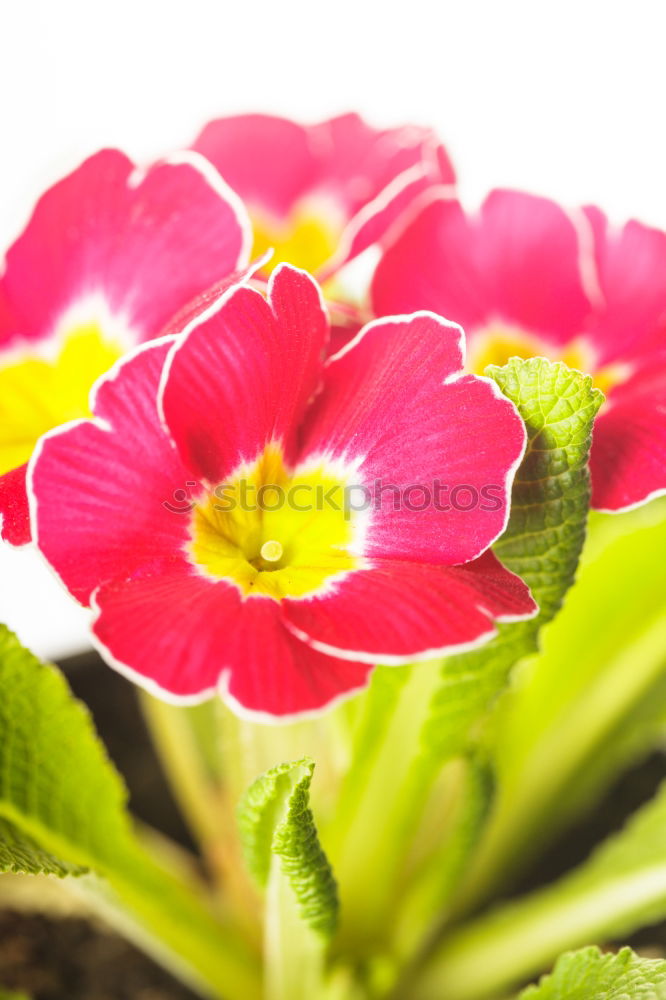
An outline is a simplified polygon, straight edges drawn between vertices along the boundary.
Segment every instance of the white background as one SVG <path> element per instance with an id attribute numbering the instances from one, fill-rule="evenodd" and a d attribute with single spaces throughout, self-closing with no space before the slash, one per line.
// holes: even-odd
<path id="1" fill-rule="evenodd" d="M 43 188 L 99 146 L 118 145 L 140 161 L 188 143 L 208 117 L 248 110 L 264 110 L 312 120 L 355 108 L 381 126 L 411 121 L 437 127 L 458 166 L 463 198 L 474 203 L 493 185 L 518 186 L 572 203 L 596 201 L 618 221 L 632 215 L 666 227 L 666 5 L 660 0 L 559 0 L 460 0 L 456 2 L 331 0 L 269 2 L 240 0 L 114 0 L 0 0 L 0 245 L 7 246 L 24 223 L 33 202 Z M 29 553 L 0 550 L 0 621 L 8 621 L 40 654 L 56 656 L 80 647 L 84 640 L 82 619 Z"/>

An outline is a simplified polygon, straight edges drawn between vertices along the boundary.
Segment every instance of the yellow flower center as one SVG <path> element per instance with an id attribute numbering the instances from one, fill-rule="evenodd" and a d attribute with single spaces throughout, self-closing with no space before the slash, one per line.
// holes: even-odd
<path id="1" fill-rule="evenodd" d="M 561 361 L 569 367 L 574 368 L 592 375 L 594 385 L 606 393 L 626 377 L 626 367 L 619 364 L 611 365 L 595 371 L 592 351 L 583 339 L 579 338 L 559 348 L 555 345 L 536 335 L 521 330 L 497 325 L 475 334 L 468 341 L 468 351 L 467 370 L 475 374 L 483 374 L 488 365 L 505 365 L 511 357 L 529 358 L 539 356 L 555 361 Z"/>
<path id="2" fill-rule="evenodd" d="M 120 342 L 106 338 L 97 323 L 75 326 L 66 336 L 58 339 L 59 348 L 54 358 L 46 358 L 26 348 L 22 356 L 7 355 L 11 360 L 4 361 L 0 355 L 0 475 L 26 462 L 31 456 L 35 443 L 41 435 L 63 422 L 90 415 L 89 396 L 91 385 L 124 353 Z"/>
<path id="3" fill-rule="evenodd" d="M 274 220 L 259 210 L 251 210 L 254 237 L 253 254 L 256 258 L 272 248 L 274 253 L 263 273 L 268 273 L 280 263 L 287 262 L 310 272 L 316 272 L 333 254 L 337 247 L 342 227 L 342 220 L 336 220 L 336 213 L 331 205 L 328 211 L 326 205 L 303 202 L 296 206 L 287 220 Z"/>
<path id="4" fill-rule="evenodd" d="M 280 448 L 270 445 L 256 462 L 242 468 L 227 482 L 220 485 L 196 504 L 191 514 L 189 554 L 192 561 L 209 576 L 234 582 L 244 596 L 263 596 L 275 599 L 303 597 L 320 591 L 341 575 L 361 567 L 362 559 L 357 555 L 362 513 L 351 508 L 347 491 L 348 479 L 322 462 L 292 471 L 285 466 Z"/>

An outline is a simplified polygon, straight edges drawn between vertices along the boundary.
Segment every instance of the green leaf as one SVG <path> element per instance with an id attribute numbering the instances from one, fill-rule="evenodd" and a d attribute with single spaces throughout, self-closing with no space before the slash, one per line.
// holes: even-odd
<path id="1" fill-rule="evenodd" d="M 0 1000 L 31 1000 L 26 993 L 20 992 L 8 991 L 0 988 Z"/>
<path id="2" fill-rule="evenodd" d="M 589 947 L 578 951 L 565 954 L 559 958 L 552 973 L 542 978 L 538 985 L 531 986 L 521 992 L 517 1000 L 629 1000 L 666 1000 L 666 961 L 640 958 L 628 947 L 615 954 L 602 954 L 597 947 Z"/>
<path id="3" fill-rule="evenodd" d="M 585 554 L 578 577 L 559 616 L 542 631 L 542 652 L 521 665 L 512 687 L 499 702 L 487 737 L 487 749 L 496 768 L 498 792 L 493 813 L 474 863 L 461 890 L 466 911 L 484 901 L 574 819 L 591 809 L 618 773 L 662 740 L 666 725 L 666 561 L 654 556 L 666 550 L 666 504 L 660 502 L 630 514 L 597 516 L 591 521 L 590 554 Z"/>
<path id="4" fill-rule="evenodd" d="M 313 930 L 329 937 L 334 932 L 338 914 L 337 886 L 329 863 L 320 845 L 309 801 L 309 792 L 315 762 L 305 757 L 299 761 L 278 765 L 259 777 L 249 788 L 238 807 L 238 820 L 247 866 L 262 887 L 267 887 L 275 857 L 279 858 L 281 870 L 294 894 L 301 918 Z"/>
<path id="5" fill-rule="evenodd" d="M 39 663 L 4 626 L 0 626 L 0 816 L 3 820 L 1 857 L 3 870 L 31 873 L 78 874 L 123 850 L 131 836 L 125 807 L 126 792 L 96 737 L 89 714 L 81 704 L 73 700 L 61 674 L 55 668 Z"/>
<path id="6" fill-rule="evenodd" d="M 354 763 L 343 774 L 336 803 L 335 813 L 328 831 L 329 841 L 343 851 L 351 835 L 357 840 L 352 824 L 365 818 L 358 813 L 368 812 L 370 825 L 374 824 L 377 808 L 369 802 L 374 790 L 381 794 L 381 774 L 387 771 L 395 777 L 398 761 L 395 754 L 396 740 L 391 726 L 396 722 L 404 740 L 406 720 L 399 717 L 414 671 L 412 664 L 398 667 L 377 666 L 372 673 L 367 690 L 352 701 L 337 707 L 329 717 L 341 716 L 353 709 L 353 722 L 349 727 L 350 759 Z M 387 750 L 393 752 L 387 766 L 382 757 Z M 411 719 L 416 714 L 412 710 Z"/>
<path id="7" fill-rule="evenodd" d="M 78 892 L 89 897 L 118 929 L 131 936 L 181 976 L 209 995 L 242 998 L 257 996 L 258 973 L 251 957 L 232 931 L 213 916 L 206 896 L 186 878 L 163 868 L 137 839 L 126 810 L 126 791 L 96 735 L 87 709 L 73 698 L 62 675 L 54 667 L 38 662 L 4 626 L 0 626 L 0 868 L 4 871 L 79 876 L 73 880 Z"/>
<path id="8" fill-rule="evenodd" d="M 591 942 L 600 943 L 627 935 L 641 927 L 662 920 L 666 914 L 666 786 L 665 782 L 655 798 L 639 810 L 621 832 L 611 837 L 596 850 L 587 861 L 557 883 L 507 904 L 453 931 L 435 955 L 419 996 L 428 999 L 446 995 L 447 1000 L 475 1000 L 496 994 L 548 966 L 561 951 Z"/>
<path id="9" fill-rule="evenodd" d="M 493 549 L 504 564 L 527 582 L 540 608 L 538 616 L 526 622 L 498 625 L 498 636 L 480 650 L 447 658 L 443 663 L 441 681 L 424 734 L 424 743 L 439 759 L 462 751 L 472 727 L 506 683 L 512 665 L 536 649 L 539 629 L 556 614 L 573 580 L 585 535 L 590 493 L 587 463 L 594 418 L 604 398 L 593 386 L 591 377 L 540 357 L 527 360 L 514 358 L 504 367 L 491 366 L 485 371 L 517 408 L 526 425 L 529 443 L 514 482 L 510 520 L 506 531 Z"/>

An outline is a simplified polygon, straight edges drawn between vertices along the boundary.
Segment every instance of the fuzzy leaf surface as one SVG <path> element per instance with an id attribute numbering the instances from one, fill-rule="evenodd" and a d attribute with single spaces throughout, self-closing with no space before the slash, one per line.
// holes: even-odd
<path id="1" fill-rule="evenodd" d="M 262 887 L 267 886 L 275 858 L 279 859 L 281 870 L 293 892 L 301 918 L 313 930 L 329 937 L 337 925 L 338 905 L 337 886 L 328 860 L 320 844 L 312 812 L 309 805 L 309 792 L 315 762 L 306 758 L 299 761 L 281 764 L 264 773 L 249 788 L 239 804 L 238 819 L 247 867 Z"/>
<path id="2" fill-rule="evenodd" d="M 542 978 L 538 985 L 531 986 L 521 992 L 517 1000 L 629 1000 L 664 1000 L 666 996 L 666 962 L 661 960 L 650 960 L 639 957 L 628 947 L 615 954 L 602 954 L 597 947 L 589 947 L 578 951 L 565 954 L 559 958 L 552 973 Z"/>
<path id="3" fill-rule="evenodd" d="M 22 647 L 5 626 L 0 626 L 0 853 L 0 867 L 6 871 L 63 875 L 82 873 L 102 860 L 110 860 L 123 850 L 131 836 L 125 806 L 126 792 L 94 731 L 90 717 L 83 705 L 72 698 L 63 676 L 53 667 L 44 664 Z"/>

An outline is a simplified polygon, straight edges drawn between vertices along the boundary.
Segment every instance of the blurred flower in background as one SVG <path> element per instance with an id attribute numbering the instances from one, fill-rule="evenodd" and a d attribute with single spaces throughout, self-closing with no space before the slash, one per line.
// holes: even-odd
<path id="1" fill-rule="evenodd" d="M 244 201 L 252 219 L 255 256 L 273 248 L 272 266 L 285 261 L 313 272 L 332 273 L 378 240 L 419 194 L 433 185 L 453 185 L 456 176 L 446 151 L 432 130 L 410 126 L 380 130 L 370 127 L 358 114 L 350 113 L 310 126 L 263 113 L 220 118 L 206 125 L 192 147 L 207 157 Z"/>
<path id="2" fill-rule="evenodd" d="M 118 150 L 105 150 L 91 157 L 42 196 L 27 227 L 8 252 L 0 284 L 0 509 L 3 538 L 16 545 L 30 539 L 25 482 L 26 464 L 39 437 L 58 424 L 88 415 L 91 385 L 129 348 L 159 334 L 175 313 L 219 279 L 231 274 L 248 261 L 248 223 L 241 203 L 204 159 L 193 153 L 178 154 L 142 171 Z"/>
<path id="3" fill-rule="evenodd" d="M 482 374 L 488 364 L 504 365 L 511 357 L 544 356 L 588 373 L 608 398 L 595 424 L 591 461 L 594 507 L 614 511 L 636 506 L 666 491 L 666 233 L 633 221 L 620 228 L 610 225 L 597 207 L 569 213 L 551 200 L 515 191 L 492 191 L 478 213 L 467 213 L 457 200 L 433 194 L 389 246 L 374 274 L 372 296 L 376 316 L 428 308 L 463 325 L 468 336 L 468 370 Z"/>

